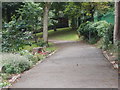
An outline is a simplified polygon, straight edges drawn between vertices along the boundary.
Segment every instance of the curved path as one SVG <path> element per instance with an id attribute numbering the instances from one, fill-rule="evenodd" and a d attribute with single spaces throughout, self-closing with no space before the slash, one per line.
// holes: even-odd
<path id="1" fill-rule="evenodd" d="M 13 88 L 117 88 L 118 86 L 118 78 L 117 71 L 113 70 L 112 66 L 110 64 L 104 57 L 101 52 L 101 50 L 96 48 L 92 46 L 77 42 L 73 42 L 75 43 L 69 43 L 63 44 L 61 43 L 57 45 L 60 47 L 58 51 L 53 55 L 50 57 L 45 59 L 45 61 L 39 64 L 30 70 L 24 73 L 20 79 L 19 81 L 14 84 L 13 83 Z"/>

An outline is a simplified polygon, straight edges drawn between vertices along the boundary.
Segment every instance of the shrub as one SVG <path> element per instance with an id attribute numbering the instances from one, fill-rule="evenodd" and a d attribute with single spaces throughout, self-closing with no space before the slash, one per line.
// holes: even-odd
<path id="1" fill-rule="evenodd" d="M 98 21 L 100 22 L 96 22 L 91 25 L 96 29 L 97 33 L 98 31 L 98 36 L 101 37 L 105 36 L 106 32 L 108 32 L 108 28 L 110 27 L 110 24 L 105 21 Z"/>
<path id="2" fill-rule="evenodd" d="M 39 61 L 44 58 L 44 55 L 42 55 L 38 53 L 37 53 L 34 55 L 28 51 L 26 50 L 24 50 L 18 53 L 22 54 L 21 55 L 29 59 L 30 62 L 31 60 L 33 64 L 37 63 Z"/>
<path id="3" fill-rule="evenodd" d="M 18 54 L 7 53 L 3 53 L 2 55 L 1 53 L 2 59 L 1 61 L 2 65 L 2 72 L 7 73 L 13 74 L 17 73 L 21 73 L 22 72 L 29 69 L 32 65 L 32 62 L 28 60 L 29 59 L 25 57 Z"/>
<path id="4" fill-rule="evenodd" d="M 37 52 L 34 56 L 34 63 L 35 63 L 41 60 L 46 56 L 44 55 L 42 55 L 38 53 Z"/>
<path id="5" fill-rule="evenodd" d="M 109 44 L 111 44 L 113 39 L 113 27 L 114 29 L 113 25 L 110 24 L 105 21 L 101 21 L 97 22 L 88 22 L 81 24 L 78 30 L 77 30 L 79 34 L 84 36 L 87 41 L 88 39 L 90 43 L 95 43 L 101 38 L 102 38 L 103 46 L 103 48 L 108 48 Z"/>
<path id="6" fill-rule="evenodd" d="M 81 24 L 77 31 L 78 31 L 78 34 L 84 36 L 85 41 L 86 40 L 89 40 L 91 42 L 92 41 L 96 42 L 99 38 L 98 33 L 93 24 L 93 22 L 89 22 L 88 20 L 88 22 Z M 94 40 L 94 38 L 95 38 L 95 39 Z"/>
<path id="7" fill-rule="evenodd" d="M 42 40 L 40 40 L 37 42 L 37 46 L 42 47 L 47 46 L 47 43 Z"/>
<path id="8" fill-rule="evenodd" d="M 0 82 L 0 88 L 7 87 L 5 86 L 10 86 L 11 84 L 7 81 L 4 81 Z"/>
<path id="9" fill-rule="evenodd" d="M 106 49 L 110 48 L 111 44 L 113 44 L 113 35 L 114 25 L 112 25 L 110 24 L 108 28 L 104 34 L 103 35 L 103 47 L 101 48 Z"/>
<path id="10" fill-rule="evenodd" d="M 10 74 L 2 73 L 0 73 L 0 77 L 2 77 L 2 80 L 9 80 L 7 79 L 11 78 Z"/>
<path id="11" fill-rule="evenodd" d="M 20 20 L 19 22 L 17 21 L 16 20 L 14 17 L 12 21 L 8 23 L 4 23 L 3 25 L 2 36 L 2 51 L 5 52 L 12 52 L 19 51 L 19 48 L 25 46 L 23 45 L 29 44 L 27 45 L 32 44 L 27 40 L 30 39 L 33 37 L 30 35 L 30 32 L 24 32 L 24 29 L 20 29 L 22 28 L 22 24 L 23 24 Z"/>
<path id="12" fill-rule="evenodd" d="M 33 61 L 35 59 L 33 57 L 35 56 L 27 50 L 23 50 L 19 52 L 19 54 L 25 57 L 30 61 Z"/>

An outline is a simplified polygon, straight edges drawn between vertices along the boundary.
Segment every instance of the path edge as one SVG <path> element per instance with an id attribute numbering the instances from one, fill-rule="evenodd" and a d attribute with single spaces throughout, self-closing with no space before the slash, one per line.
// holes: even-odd
<path id="1" fill-rule="evenodd" d="M 23 72 L 23 73 L 18 74 L 12 77 L 12 79 L 8 80 L 12 82 L 10 82 L 11 84 L 11 85 L 1 88 L 0 89 L 0 90 L 4 89 L 8 90 L 12 85 L 13 84 L 16 82 L 17 82 L 18 79 L 22 77 L 21 76 L 25 73 L 26 73 L 30 70 L 39 64 L 47 60 L 46 58 L 50 57 L 51 56 L 57 52 L 57 50 L 56 50 L 52 52 L 45 57 L 39 61 L 34 65 L 32 66 L 34 67 L 32 67 L 28 70 Z"/>

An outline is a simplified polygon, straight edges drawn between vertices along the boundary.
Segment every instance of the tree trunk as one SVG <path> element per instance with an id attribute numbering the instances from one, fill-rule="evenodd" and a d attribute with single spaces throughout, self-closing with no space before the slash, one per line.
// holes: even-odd
<path id="1" fill-rule="evenodd" d="M 46 2 L 45 5 L 44 10 L 43 23 L 43 36 L 44 42 L 48 43 L 48 16 L 49 10 L 51 3 L 50 2 Z"/>
<path id="2" fill-rule="evenodd" d="M 34 37 L 35 43 L 37 43 L 37 38 L 36 31 Z"/>
<path id="3" fill-rule="evenodd" d="M 56 26 L 55 24 L 54 29 L 54 31 L 57 31 Z"/>
<path id="4" fill-rule="evenodd" d="M 115 2 L 115 18 L 114 31 L 114 37 L 113 35 L 114 40 L 114 44 L 119 41 L 120 41 L 120 0 L 119 2 Z"/>

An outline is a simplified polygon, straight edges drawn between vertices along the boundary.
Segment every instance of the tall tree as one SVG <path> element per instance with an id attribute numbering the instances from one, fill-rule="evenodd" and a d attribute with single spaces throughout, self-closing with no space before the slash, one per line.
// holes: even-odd
<path id="1" fill-rule="evenodd" d="M 114 32 L 114 37 L 113 35 L 114 39 L 114 44 L 118 41 L 120 40 L 120 0 L 119 2 L 115 2 L 115 19 Z"/>
<path id="2" fill-rule="evenodd" d="M 43 22 L 43 36 L 44 42 L 48 43 L 48 17 L 50 6 L 51 6 L 51 2 L 46 2 L 44 5 L 44 9 Z"/>
<path id="3" fill-rule="evenodd" d="M 75 25 L 77 24 L 73 22 L 76 22 L 80 23 L 78 24 L 83 23 L 87 21 L 94 21 L 94 16 L 97 11 L 99 14 L 103 14 L 106 13 L 109 8 L 110 7 L 108 2 L 83 2 L 77 3 L 79 2 L 75 3 L 77 2 L 70 2 L 66 5 L 65 14 L 67 14 L 71 20 L 71 18 L 74 19 L 70 22 L 72 22 L 71 25 L 72 26 L 73 26 L 77 27 Z M 73 25 L 72 24 L 73 23 Z"/>

